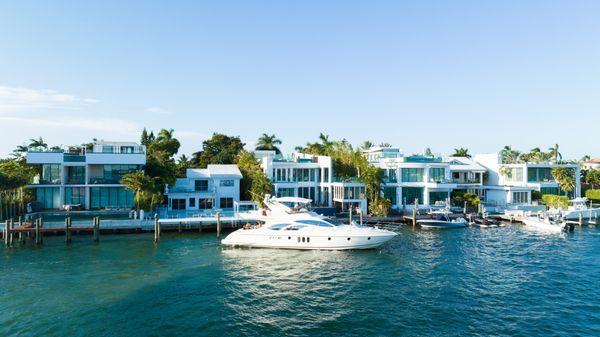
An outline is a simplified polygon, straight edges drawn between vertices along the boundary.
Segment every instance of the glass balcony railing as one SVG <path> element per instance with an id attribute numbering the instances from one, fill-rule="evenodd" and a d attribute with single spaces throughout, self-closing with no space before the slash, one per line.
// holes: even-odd
<path id="1" fill-rule="evenodd" d="M 450 184 L 455 182 L 450 179 L 443 178 L 441 179 L 429 179 L 429 182 L 431 183 L 446 184 Z"/>
<path id="2" fill-rule="evenodd" d="M 63 161 L 66 162 L 85 162 L 86 160 L 85 155 L 75 154 L 64 153 L 63 157 Z"/>
<path id="3" fill-rule="evenodd" d="M 59 178 L 50 179 L 48 178 L 44 178 L 39 176 L 35 176 L 31 182 L 31 184 L 40 185 L 60 185 L 61 183 L 61 179 Z"/>
<path id="4" fill-rule="evenodd" d="M 118 177 L 104 178 L 106 177 L 89 177 L 89 184 L 120 184 L 120 178 Z"/>
<path id="5" fill-rule="evenodd" d="M 476 179 L 455 179 L 451 182 L 458 184 L 479 184 L 482 182 Z"/>

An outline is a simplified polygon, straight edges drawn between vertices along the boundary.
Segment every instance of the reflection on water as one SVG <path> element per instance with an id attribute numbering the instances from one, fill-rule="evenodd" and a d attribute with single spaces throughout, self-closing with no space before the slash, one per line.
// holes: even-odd
<path id="1" fill-rule="evenodd" d="M 77 238 L 72 246 L 65 246 L 62 238 L 48 238 L 40 249 L 31 246 L 0 250 L 0 335 L 106 335 L 117 336 L 178 335 L 322 336 L 457 335 L 594 335 L 600 334 L 600 229 L 588 228 L 561 235 L 548 235 L 526 231 L 520 225 L 485 229 L 421 230 L 407 227 L 398 230 L 400 235 L 379 250 L 346 252 L 222 248 L 214 234 L 165 235 L 157 246 L 147 235 L 105 236 L 97 246 L 85 238 Z"/>

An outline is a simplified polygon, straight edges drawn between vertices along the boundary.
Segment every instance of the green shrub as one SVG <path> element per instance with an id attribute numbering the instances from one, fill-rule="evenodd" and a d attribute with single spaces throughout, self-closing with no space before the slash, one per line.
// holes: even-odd
<path id="1" fill-rule="evenodd" d="M 549 194 L 544 194 L 541 199 L 548 207 L 553 206 L 557 208 L 567 208 L 569 203 L 569 198 L 566 196 L 553 195 Z"/>
<path id="2" fill-rule="evenodd" d="M 600 202 L 600 190 L 587 190 L 585 194 L 587 198 L 595 202 Z"/>

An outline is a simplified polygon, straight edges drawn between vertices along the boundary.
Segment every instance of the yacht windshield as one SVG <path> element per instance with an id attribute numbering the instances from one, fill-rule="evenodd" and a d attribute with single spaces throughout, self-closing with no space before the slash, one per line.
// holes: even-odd
<path id="1" fill-rule="evenodd" d="M 270 230 L 280 230 L 285 227 L 289 225 L 289 223 L 284 223 L 280 224 L 276 224 L 269 227 Z"/>
<path id="2" fill-rule="evenodd" d="M 323 220 L 298 220 L 295 222 L 300 223 L 311 225 L 325 227 L 333 227 L 337 225 L 332 221 L 331 220 L 327 221 L 326 219 L 321 219 Z"/>

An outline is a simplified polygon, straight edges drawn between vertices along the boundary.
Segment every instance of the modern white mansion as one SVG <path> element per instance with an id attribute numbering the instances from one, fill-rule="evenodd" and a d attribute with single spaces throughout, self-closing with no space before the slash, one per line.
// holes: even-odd
<path id="1" fill-rule="evenodd" d="M 367 204 L 365 196 L 365 187 L 363 183 L 356 181 L 336 181 L 332 157 L 298 153 L 294 153 L 288 158 L 284 158 L 273 151 L 255 151 L 255 156 L 260 162 L 262 169 L 274 185 L 274 194 L 278 197 L 292 196 L 312 199 L 315 206 L 334 207 L 342 212 L 350 207 L 357 207 L 366 213 L 367 209 Z"/>
<path id="2" fill-rule="evenodd" d="M 405 156 L 398 148 L 390 147 L 373 147 L 363 152 L 369 162 L 375 166 L 383 170 L 384 178 L 384 196 L 391 200 L 393 209 L 401 210 L 413 208 L 416 202 L 419 208 L 427 208 L 434 205 L 444 205 L 453 190 L 462 190 L 482 196 L 485 194 L 483 187 L 483 176 L 486 169 L 468 158 L 449 157 L 445 160 L 441 157 L 418 155 Z"/>
<path id="3" fill-rule="evenodd" d="M 168 203 L 168 210 L 205 211 L 223 210 L 228 211 L 232 211 L 234 207 L 234 203 L 240 201 L 240 182 L 242 178 L 242 174 L 236 165 L 209 165 L 204 169 L 187 169 L 185 178 L 178 178 L 174 186 L 166 186 L 165 193 Z"/>
<path id="4" fill-rule="evenodd" d="M 26 159 L 27 163 L 36 165 L 39 169 L 39 173 L 28 187 L 35 190 L 34 196 L 38 210 L 52 210 L 61 209 L 68 205 L 75 208 L 88 209 L 130 209 L 134 204 L 134 198 L 132 192 L 127 190 L 119 182 L 122 176 L 126 173 L 143 169 L 146 162 L 145 147 L 131 142 L 95 142 L 88 148 L 81 146 L 75 146 L 58 149 L 33 148 L 28 150 Z"/>
<path id="5" fill-rule="evenodd" d="M 485 200 L 487 203 L 494 204 L 501 206 L 510 204 L 531 203 L 532 199 L 532 191 L 536 191 L 542 194 L 559 194 L 559 185 L 554 179 L 552 175 L 552 170 L 557 167 L 566 167 L 574 170 L 575 182 L 575 189 L 570 197 L 576 198 L 581 196 L 580 171 L 579 165 L 575 164 L 537 163 L 517 163 L 511 164 L 503 163 L 502 156 L 499 152 L 489 154 L 479 154 L 474 156 L 475 160 L 487 169 L 488 173 L 488 180 L 485 186 L 487 191 Z"/>
<path id="6" fill-rule="evenodd" d="M 485 203 L 496 206 L 504 206 L 532 203 L 532 191 L 537 191 L 543 194 L 559 194 L 559 186 L 552 176 L 552 169 L 556 167 L 566 167 L 574 170 L 576 188 L 571 197 L 580 197 L 580 168 L 577 164 L 534 163 L 504 164 L 500 153 L 476 155 L 473 159 L 462 157 L 452 157 L 444 158 L 433 156 L 416 155 L 406 156 L 397 148 L 389 147 L 374 147 L 363 152 L 369 162 L 375 166 L 382 169 L 384 174 L 384 196 L 392 200 L 392 208 L 400 210 L 413 208 L 416 200 L 420 209 L 443 204 L 453 191 L 459 190 L 475 194 Z"/>

